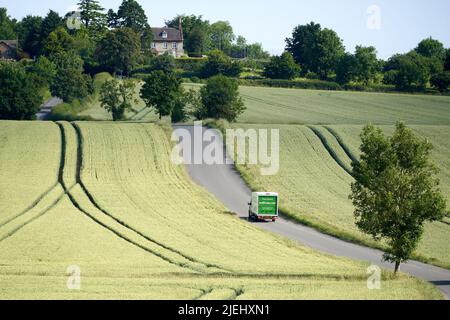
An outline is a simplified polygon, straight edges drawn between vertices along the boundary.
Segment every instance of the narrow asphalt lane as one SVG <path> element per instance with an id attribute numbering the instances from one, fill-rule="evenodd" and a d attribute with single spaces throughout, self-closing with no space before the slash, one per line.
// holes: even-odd
<path id="1" fill-rule="evenodd" d="M 60 99 L 55 97 L 52 97 L 42 105 L 39 111 L 36 115 L 36 119 L 39 120 L 43 121 L 51 119 L 50 118 L 51 112 L 54 107 L 64 102 Z"/>
<path id="2" fill-rule="evenodd" d="M 394 265 L 382 261 L 383 252 L 352 243 L 321 233 L 316 230 L 281 217 L 276 223 L 255 223 L 256 226 L 266 230 L 299 242 L 304 245 L 322 252 L 337 256 L 369 262 L 385 268 L 393 270 Z M 217 164 L 209 165 L 204 164 L 186 164 L 187 169 L 193 180 L 213 194 L 231 211 L 236 213 L 243 219 L 248 218 L 248 203 L 251 197 L 251 191 L 242 179 L 233 164 Z M 450 295 L 450 271 L 445 269 L 415 261 L 411 261 L 401 266 L 401 271 L 433 283 L 441 290 L 448 299 Z M 184 133 L 188 133 L 191 140 L 191 152 L 184 150 L 185 163 L 194 163 L 194 154 L 200 150 L 204 150 L 207 145 L 211 145 L 211 142 L 205 143 L 200 147 L 194 148 L 194 126 L 175 126 L 174 129 L 182 129 L 179 134 L 182 138 Z M 216 131 L 213 138 L 216 149 L 223 148 L 222 138 Z M 224 158 L 228 154 L 224 150 Z M 261 190 L 274 192 L 277 190 Z M 203 127 L 202 131 L 207 130 Z"/>

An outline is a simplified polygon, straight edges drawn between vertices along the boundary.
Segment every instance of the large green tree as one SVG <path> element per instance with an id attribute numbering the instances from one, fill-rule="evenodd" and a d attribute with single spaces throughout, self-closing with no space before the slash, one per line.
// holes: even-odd
<path id="1" fill-rule="evenodd" d="M 3 40 L 13 40 L 17 39 L 17 35 L 15 31 L 15 27 L 16 21 L 12 19 L 8 16 L 7 9 L 5 8 L 0 8 L 0 39 Z"/>
<path id="2" fill-rule="evenodd" d="M 97 47 L 96 54 L 97 61 L 105 70 L 115 73 L 128 75 L 135 65 L 137 65 L 139 61 L 141 53 L 141 40 L 138 34 L 130 28 L 122 28 L 114 30 L 110 30 L 99 43 Z"/>
<path id="3" fill-rule="evenodd" d="M 120 81 L 115 79 L 111 79 L 113 80 L 106 81 L 102 86 L 100 93 L 100 99 L 102 107 L 112 114 L 113 120 L 115 121 L 124 120 L 126 110 L 132 109 L 132 104 L 138 102 L 134 98 L 135 88 L 136 86 L 133 80 L 128 80 Z"/>
<path id="4" fill-rule="evenodd" d="M 222 51 L 228 53 L 235 38 L 234 32 L 232 27 L 228 21 L 217 21 L 210 26 L 210 33 L 211 49 L 221 50 Z"/>
<path id="5" fill-rule="evenodd" d="M 75 41 L 73 37 L 67 32 L 66 28 L 62 27 L 58 27 L 57 29 L 50 33 L 50 34 L 47 38 L 43 43 L 42 52 L 45 56 L 51 57 L 60 53 L 75 50 Z"/>
<path id="6" fill-rule="evenodd" d="M 450 49 L 446 49 L 446 55 L 444 63 L 444 68 L 446 71 L 450 71 Z"/>
<path id="7" fill-rule="evenodd" d="M 416 137 L 413 132 L 402 123 L 398 123 L 393 137 L 387 137 L 383 134 L 382 130 L 371 125 L 366 126 L 361 135 L 362 140 L 361 151 L 361 161 L 353 164 L 353 175 L 356 181 L 352 185 L 352 193 L 350 197 L 355 207 L 356 224 L 361 231 L 370 235 L 376 240 L 385 240 L 388 247 L 384 256 L 384 260 L 395 263 L 395 273 L 399 270 L 400 264 L 409 260 L 417 247 L 423 233 L 424 222 L 441 220 L 445 216 L 446 203 L 439 189 L 439 181 L 436 177 L 437 170 L 430 158 L 432 146 L 427 140 Z"/>
<path id="8" fill-rule="evenodd" d="M 26 73 L 24 68 L 21 64 L 10 62 L 0 62 L 0 119 L 17 120 L 26 120 L 33 119 L 35 115 L 38 111 L 39 107 L 42 102 L 42 96 L 39 95 L 40 90 L 36 86 L 31 77 Z"/>
<path id="9" fill-rule="evenodd" d="M 106 25 L 106 15 L 104 12 L 105 9 L 101 6 L 97 0 L 80 0 L 78 3 L 78 7 L 80 11 L 81 15 L 81 19 L 87 28 L 92 28 L 97 29 L 102 27 Z"/>
<path id="10" fill-rule="evenodd" d="M 357 81 L 363 82 L 367 85 L 370 81 L 374 79 L 377 74 L 380 70 L 380 64 L 377 58 L 377 52 L 375 47 L 371 46 L 367 47 L 361 46 L 357 46 L 355 50 L 354 59 L 355 64 L 354 69 L 354 75 Z"/>
<path id="11" fill-rule="evenodd" d="M 398 90 L 414 90 L 418 89 L 422 90 L 426 88 L 432 76 L 443 71 L 443 65 L 441 61 L 433 57 L 426 57 L 417 53 L 416 51 L 412 51 L 403 55 L 395 55 L 388 60 L 384 67 L 385 75 L 385 82 L 395 84 Z"/>
<path id="12" fill-rule="evenodd" d="M 117 15 L 118 22 L 120 26 L 133 29 L 136 33 L 141 34 L 149 27 L 147 15 L 142 7 L 137 1 L 133 0 L 123 0 L 123 1 L 118 10 Z"/>
<path id="13" fill-rule="evenodd" d="M 292 79 L 298 76 L 300 72 L 300 67 L 296 64 L 294 59 L 290 53 L 285 52 L 280 56 L 276 56 L 272 57 L 270 61 L 266 66 L 264 71 L 264 75 L 269 78 L 274 79 Z"/>
<path id="14" fill-rule="evenodd" d="M 42 43 L 47 39 L 49 35 L 59 27 L 63 27 L 64 25 L 64 19 L 56 12 L 52 10 L 50 10 L 42 22 L 40 32 L 41 43 Z"/>
<path id="15" fill-rule="evenodd" d="M 168 27 L 179 29 L 179 22 L 181 18 L 181 22 L 183 31 L 183 35 L 186 41 L 185 46 L 190 46 L 187 40 L 190 36 L 191 32 L 195 29 L 200 28 L 204 33 L 205 31 L 208 35 L 210 24 L 208 20 L 204 20 L 202 16 L 190 15 L 178 15 L 172 19 L 165 22 Z"/>
<path id="16" fill-rule="evenodd" d="M 420 42 L 415 50 L 418 53 L 423 56 L 430 58 L 436 58 L 440 60 L 444 60 L 445 58 L 446 52 L 444 46 L 441 42 L 430 37 L 430 38 L 425 39 Z"/>
<path id="17" fill-rule="evenodd" d="M 334 72 L 339 59 L 346 52 L 342 41 L 334 31 L 329 29 L 322 29 L 321 25 L 311 22 L 310 24 L 297 26 L 294 30 L 291 38 L 286 39 L 286 50 L 292 54 L 297 63 L 301 65 L 303 73 L 313 72 L 319 75 L 323 79 L 327 79 L 330 73 Z"/>
<path id="18" fill-rule="evenodd" d="M 240 115 L 246 110 L 242 99 L 239 94 L 239 84 L 237 80 L 220 75 L 218 75 L 209 79 L 204 87 L 200 89 L 201 103 L 198 110 L 196 110 L 195 115 L 199 120 L 208 118 L 219 119 L 225 119 L 231 122 L 235 122 Z"/>
<path id="19" fill-rule="evenodd" d="M 144 84 L 141 90 L 141 97 L 149 108 L 154 108 L 159 115 L 160 119 L 164 116 L 170 116 L 181 94 L 181 80 L 172 73 L 166 73 L 160 70 L 156 70 L 149 73 L 145 79 Z"/>
<path id="20" fill-rule="evenodd" d="M 336 66 L 336 82 L 340 84 L 346 84 L 354 80 L 355 80 L 356 68 L 356 62 L 355 55 L 354 55 L 350 53 L 346 53 L 342 56 L 341 56 Z"/>
<path id="21" fill-rule="evenodd" d="M 204 28 L 200 27 L 194 27 L 189 33 L 186 39 L 185 44 L 185 50 L 189 53 L 196 56 L 202 56 L 202 54 L 206 51 L 209 41 L 208 35 L 208 31 Z"/>
<path id="22" fill-rule="evenodd" d="M 41 50 L 41 36 L 40 32 L 43 20 L 42 17 L 29 15 L 25 17 L 18 23 L 17 28 L 18 36 L 21 49 L 26 52 L 32 57 L 38 56 Z"/>
<path id="23" fill-rule="evenodd" d="M 58 97 L 67 102 L 71 102 L 75 99 L 84 99 L 90 92 L 92 79 L 83 73 L 83 60 L 73 51 L 67 52 L 63 51 L 57 53 L 51 58 L 56 67 L 56 73 L 50 89 L 53 95 Z"/>

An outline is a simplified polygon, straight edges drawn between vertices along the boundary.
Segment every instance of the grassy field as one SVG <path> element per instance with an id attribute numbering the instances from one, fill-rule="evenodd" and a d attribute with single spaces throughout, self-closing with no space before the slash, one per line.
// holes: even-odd
<path id="1" fill-rule="evenodd" d="M 382 290 L 367 290 L 366 264 L 324 255 L 262 231 L 229 214 L 213 197 L 189 180 L 183 167 L 173 166 L 170 161 L 171 146 L 165 128 L 150 124 L 76 123 L 0 122 L 0 206 L 0 299 L 30 298 L 47 299 L 53 298 L 74 299 L 90 298 L 175 299 L 350 299 L 434 299 L 442 296 L 430 285 L 404 275 L 395 278 L 388 272 L 384 272 Z M 72 265 L 81 267 L 81 291 L 67 290 L 67 267 Z"/>
<path id="2" fill-rule="evenodd" d="M 279 192 L 282 196 L 282 207 L 285 213 L 304 223 L 308 224 L 328 233 L 374 246 L 381 246 L 357 230 L 354 223 L 353 206 L 348 197 L 350 193 L 350 185 L 353 180 L 351 176 L 351 158 L 357 158 L 360 141 L 358 136 L 363 126 L 332 126 L 328 127 L 318 126 L 286 125 L 248 125 L 236 124 L 235 127 L 254 128 L 280 128 L 280 172 L 274 176 L 261 176 L 259 166 L 239 166 L 242 175 L 254 190 L 267 190 Z M 426 225 L 426 232 L 416 254 L 422 259 L 445 267 L 450 268 L 450 224 L 443 222 L 438 222 Z M 449 149 L 450 127 L 444 126 L 413 126 L 414 130 L 420 135 L 428 138 L 436 147 L 433 158 L 441 171 L 440 175 L 443 193 L 450 201 L 450 170 Z M 384 127 L 388 133 L 393 131 L 393 127 Z"/>
<path id="3" fill-rule="evenodd" d="M 322 125 L 329 124 L 364 125 L 370 122 L 377 124 L 391 125 L 401 120 L 409 124 L 444 125 L 450 125 L 450 96 L 431 96 L 415 94 L 373 93 L 293 89 L 240 86 L 240 92 L 247 108 L 246 112 L 238 119 L 238 123 L 261 124 L 291 124 Z M 188 88 L 198 88 L 202 85 L 189 83 L 184 85 Z"/>

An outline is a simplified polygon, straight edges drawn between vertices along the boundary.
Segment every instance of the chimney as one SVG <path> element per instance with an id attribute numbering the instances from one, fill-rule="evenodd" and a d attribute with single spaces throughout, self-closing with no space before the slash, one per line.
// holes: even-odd
<path id="1" fill-rule="evenodd" d="M 182 18 L 180 15 L 179 20 L 179 31 L 181 36 L 181 40 L 184 41 L 183 31 L 182 22 Z"/>

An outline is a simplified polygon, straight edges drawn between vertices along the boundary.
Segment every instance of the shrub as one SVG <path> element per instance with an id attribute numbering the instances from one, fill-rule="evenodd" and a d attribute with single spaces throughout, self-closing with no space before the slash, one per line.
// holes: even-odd
<path id="1" fill-rule="evenodd" d="M 201 76 L 204 78 L 209 78 L 213 76 L 221 74 L 225 76 L 234 77 L 238 77 L 242 71 L 242 67 L 238 61 L 234 61 L 230 58 L 220 51 L 212 51 L 209 56 L 206 62 L 203 66 L 201 70 Z"/>
<path id="2" fill-rule="evenodd" d="M 446 72 L 439 73 L 432 76 L 430 81 L 431 85 L 437 89 L 441 92 L 443 92 L 447 91 L 450 84 L 450 71 L 446 71 Z"/>

